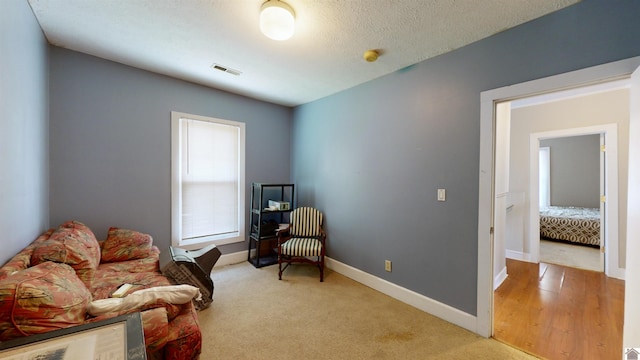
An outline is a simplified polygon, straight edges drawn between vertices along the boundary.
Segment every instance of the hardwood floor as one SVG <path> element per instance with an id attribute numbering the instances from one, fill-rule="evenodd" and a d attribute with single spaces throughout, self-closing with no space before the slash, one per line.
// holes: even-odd
<path id="1" fill-rule="evenodd" d="M 508 277 L 494 293 L 494 338 L 537 356 L 548 359 L 621 359 L 624 301 L 624 281 L 607 277 L 602 273 L 542 263 L 536 264 L 507 259 L 507 267 Z"/>

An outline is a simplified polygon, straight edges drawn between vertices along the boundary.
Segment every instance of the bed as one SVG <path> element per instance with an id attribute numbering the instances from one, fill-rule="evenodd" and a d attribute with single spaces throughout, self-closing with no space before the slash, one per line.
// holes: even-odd
<path id="1" fill-rule="evenodd" d="M 600 212 L 598 208 L 570 207 L 551 206 L 540 209 L 540 234 L 541 238 L 566 241 L 573 243 L 595 246 L 600 246 Z"/>

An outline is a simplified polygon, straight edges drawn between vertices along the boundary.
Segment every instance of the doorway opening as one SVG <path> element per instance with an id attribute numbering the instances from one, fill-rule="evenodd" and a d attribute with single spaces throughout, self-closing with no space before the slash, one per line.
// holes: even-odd
<path id="1" fill-rule="evenodd" d="M 496 122 L 496 104 L 502 102 L 555 92 L 561 89 L 575 89 L 589 85 L 599 84 L 627 78 L 640 66 L 640 57 L 637 57 L 572 72 L 483 92 L 481 96 L 481 105 L 479 181 L 480 188 L 479 195 L 478 236 L 478 264 L 477 333 L 487 337 L 492 336 L 494 271 L 494 213 L 495 199 L 494 195 L 495 169 L 494 157 Z M 537 254 L 530 254 L 530 249 L 526 249 L 530 257 Z"/>
<path id="2" fill-rule="evenodd" d="M 619 259 L 619 208 L 618 204 L 619 196 L 619 178 L 618 156 L 619 152 L 618 139 L 618 124 L 604 124 L 586 127 L 561 129 L 553 131 L 539 132 L 530 134 L 529 167 L 530 176 L 529 193 L 531 199 L 538 199 L 540 191 L 539 180 L 539 161 L 540 145 L 543 141 L 555 139 L 585 137 L 591 135 L 596 135 L 596 144 L 602 151 L 598 161 L 602 169 L 598 170 L 597 178 L 591 181 L 596 181 L 599 194 L 593 194 L 595 204 L 591 202 L 575 204 L 582 206 L 588 204 L 592 207 L 597 207 L 598 221 L 598 227 L 593 230 L 598 231 L 597 238 L 593 240 L 587 237 L 593 233 L 576 234 L 572 233 L 579 226 L 594 226 L 589 219 L 589 214 L 584 215 L 580 218 L 574 217 L 575 211 L 571 212 L 573 217 L 562 218 L 555 223 L 549 224 L 543 223 L 541 229 L 540 214 L 540 201 L 530 201 L 529 206 L 528 234 L 529 262 L 540 263 L 540 236 L 547 227 L 557 227 L 558 238 L 577 242 L 597 244 L 601 249 L 603 268 L 608 277 L 624 278 Z M 625 108 L 621 110 L 628 119 L 628 112 L 625 101 Z M 623 181 L 623 196 L 626 196 L 626 181 Z M 619 92 L 621 96 L 628 96 L 628 90 Z M 626 146 L 623 152 L 626 161 L 628 152 Z M 600 141 L 606 145 L 606 147 L 599 147 Z M 625 210 L 622 215 L 627 215 Z"/>
<path id="3" fill-rule="evenodd" d="M 617 184 L 617 126 L 619 121 L 629 121 L 629 93 L 628 89 L 621 90 L 613 86 L 613 90 L 628 102 L 617 103 L 625 113 L 620 120 L 614 120 L 615 124 L 603 124 L 593 125 L 589 121 L 589 117 L 584 112 L 599 95 L 589 95 L 589 99 L 581 98 L 581 107 L 575 108 L 581 111 L 570 111 L 566 113 L 578 118 L 585 118 L 586 122 L 576 124 L 584 127 L 566 128 L 561 119 L 552 119 L 553 124 L 545 124 L 543 120 L 549 117 L 554 117 L 548 112 L 542 112 L 542 121 L 539 113 L 527 119 L 535 126 L 523 126 L 520 132 L 514 130 L 514 125 L 521 125 L 522 118 L 517 119 L 512 110 L 510 119 L 511 123 L 507 128 L 512 132 L 510 138 L 511 150 L 519 145 L 521 159 L 511 159 L 507 173 L 499 166 L 500 162 L 504 162 L 504 155 L 499 153 L 500 147 L 499 130 L 494 131 L 495 152 L 493 192 L 493 217 L 494 235 L 493 244 L 497 250 L 500 246 L 499 241 L 504 239 L 505 226 L 498 221 L 504 209 L 501 203 L 502 194 L 510 194 L 512 191 L 525 194 L 520 204 L 507 203 L 508 207 L 519 206 L 524 210 L 525 224 L 524 237 L 519 244 L 520 248 L 514 249 L 520 251 L 523 260 L 537 264 L 540 260 L 540 193 L 539 178 L 540 148 L 543 141 L 565 137 L 573 137 L 595 135 L 596 145 L 596 153 L 599 146 L 601 134 L 610 151 L 603 153 L 609 167 L 603 166 L 605 173 L 602 190 L 597 184 L 595 198 L 599 199 L 598 192 L 607 197 L 607 202 L 602 205 L 604 218 L 606 226 L 601 237 L 605 240 L 604 245 L 609 246 L 616 243 L 617 233 Z M 575 288 L 574 282 L 589 282 L 585 279 L 576 280 L 578 275 L 567 273 L 562 270 L 541 265 L 526 271 L 531 272 L 533 276 L 524 276 L 518 273 L 515 265 L 512 261 L 509 265 L 509 270 L 514 272 L 514 277 L 505 283 L 505 287 L 501 288 L 496 294 L 496 304 L 500 304 L 499 313 L 496 309 L 496 328 L 491 330 L 496 332 L 496 337 L 505 341 L 512 339 L 514 344 L 521 347 L 525 344 L 539 344 L 541 340 L 537 336 L 537 328 L 546 331 L 555 331 L 548 315 L 541 313 L 539 318 L 534 314 L 532 318 L 530 313 L 535 313 L 541 309 L 535 305 L 541 295 L 549 303 L 543 309 L 556 309 L 556 304 L 562 304 L 568 300 L 562 298 L 558 289 L 563 288 L 563 281 L 554 281 L 554 279 L 562 279 L 567 276 L 567 286 L 571 289 Z M 539 327 L 532 328 L 525 326 L 523 331 L 528 334 L 523 337 L 513 337 L 506 329 L 516 330 L 517 318 L 521 318 L 528 324 L 540 322 Z M 505 295 L 511 292 L 516 292 L 520 299 L 524 298 L 532 300 L 531 304 L 513 307 Z M 611 274 L 610 267 L 619 268 L 618 261 L 619 256 L 616 245 L 616 251 L 607 252 L 607 273 Z M 558 349 L 550 345 L 544 350 L 537 345 L 532 345 L 530 350 L 537 354 L 548 356 Z M 496 102 L 495 119 L 495 126 L 499 128 L 500 124 L 504 122 L 499 118 L 504 112 L 499 110 L 504 102 Z M 514 183 L 510 177 L 514 172 L 514 168 L 523 163 L 526 164 L 515 171 L 516 175 L 520 169 L 520 184 L 516 181 L 514 187 L 510 188 Z M 618 341 L 622 339 L 622 327 L 612 326 L 609 333 L 615 333 Z M 619 325 L 622 321 L 624 315 L 618 305 L 615 318 Z M 502 261 L 501 257 L 507 255 L 494 252 L 494 266 Z M 598 122 L 609 115 L 606 111 L 595 115 Z M 575 324 L 567 319 L 567 329 L 581 327 L 579 323 Z M 619 287 L 612 288 L 606 287 L 613 294 L 620 294 Z M 579 102 L 574 99 L 567 101 L 568 106 L 575 106 Z M 571 296 L 587 299 L 587 293 L 584 298 L 579 291 Z M 527 287 L 513 287 L 514 281 L 518 284 L 527 283 Z M 583 326 L 592 328 L 597 325 L 585 322 Z M 533 107 L 534 111 L 540 111 L 545 105 Z M 607 345 L 617 348 L 617 340 Z M 558 100 L 554 100 L 554 105 L 548 107 L 558 108 Z M 568 336 L 573 333 L 567 330 L 562 336 Z M 621 298 L 617 297 L 613 303 L 621 303 Z M 608 296 L 606 291 L 601 299 L 606 300 Z M 626 185 L 622 191 L 626 198 Z M 606 86 L 617 83 L 611 80 Z M 505 248 L 509 249 L 510 245 L 507 241 Z M 598 169 L 596 179 L 600 178 Z M 622 128 L 626 131 L 625 126 L 622 122 Z M 549 93 L 544 96 L 555 96 Z M 603 82 L 597 86 L 605 86 Z M 550 284 L 552 288 L 544 288 Z M 567 290 L 563 290 L 561 294 L 565 294 Z M 513 100 L 505 102 L 510 104 Z M 602 106 L 600 110 L 608 106 Z M 500 273 L 506 273 L 506 262 L 505 271 Z M 627 179 L 624 173 L 623 178 Z M 610 103 L 605 101 L 605 105 Z"/>
<path id="4" fill-rule="evenodd" d="M 539 199 L 538 203 L 539 239 L 539 253 L 541 262 L 600 272 L 605 272 L 605 254 L 612 253 L 606 250 L 610 243 L 614 243 L 617 249 L 618 238 L 607 238 L 607 218 L 612 226 L 618 227 L 618 217 L 607 216 L 605 203 L 607 178 L 616 178 L 609 183 L 617 185 L 617 173 L 608 174 L 612 169 L 606 165 L 606 138 L 616 138 L 616 134 L 603 132 L 593 134 L 573 133 L 569 136 L 551 137 L 542 135 L 534 140 L 539 143 L 538 151 L 539 165 L 537 174 L 529 174 L 538 178 Z M 617 209 L 617 196 L 607 200 L 613 208 Z M 618 152 L 611 148 L 615 145 L 609 145 L 609 151 Z M 616 124 L 611 124 L 612 131 L 616 129 Z M 627 95 L 620 91 L 621 96 Z M 615 158 L 612 163 L 618 163 Z"/>

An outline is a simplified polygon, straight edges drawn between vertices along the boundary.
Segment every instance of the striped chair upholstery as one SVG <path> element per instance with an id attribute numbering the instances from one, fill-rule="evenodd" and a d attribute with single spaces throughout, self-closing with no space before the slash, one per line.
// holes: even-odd
<path id="1" fill-rule="evenodd" d="M 325 240 L 326 236 L 322 227 L 323 219 L 323 213 L 311 207 L 301 207 L 292 211 L 290 217 L 290 223 L 288 228 L 278 234 L 278 247 L 279 279 L 282 279 L 282 273 L 291 263 L 310 263 L 318 266 L 320 273 L 320 281 L 323 281 L 324 260 L 325 250 Z"/>

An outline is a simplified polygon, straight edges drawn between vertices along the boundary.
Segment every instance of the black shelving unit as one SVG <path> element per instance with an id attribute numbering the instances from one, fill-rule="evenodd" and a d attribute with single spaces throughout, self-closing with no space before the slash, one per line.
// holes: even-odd
<path id="1" fill-rule="evenodd" d="M 277 263 L 277 254 L 276 231 L 265 231 L 264 225 L 269 222 L 275 222 L 278 224 L 288 223 L 290 213 L 294 208 L 294 194 L 295 188 L 294 184 L 276 184 L 252 183 L 250 198 L 250 217 L 248 233 L 248 260 L 257 268 Z M 288 209 L 276 210 L 269 209 L 269 201 L 289 203 Z"/>

